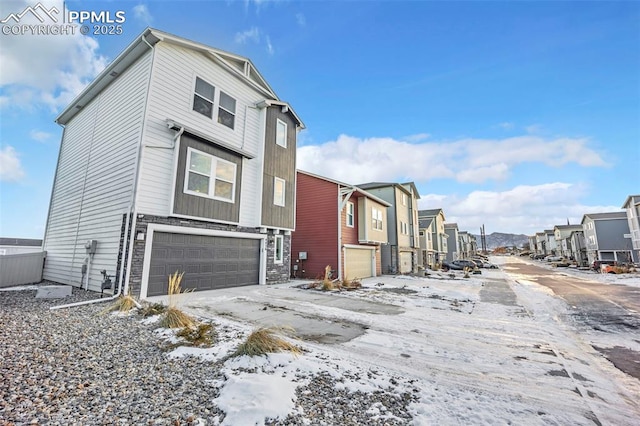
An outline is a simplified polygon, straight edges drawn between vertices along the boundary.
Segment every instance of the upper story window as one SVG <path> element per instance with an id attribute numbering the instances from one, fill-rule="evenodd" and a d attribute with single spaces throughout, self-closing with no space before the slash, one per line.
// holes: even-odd
<path id="1" fill-rule="evenodd" d="M 285 188 L 286 184 L 285 180 L 274 176 L 274 189 L 273 204 L 284 207 L 285 205 Z"/>
<path id="2" fill-rule="evenodd" d="M 214 86 L 210 84 L 198 77 L 196 78 L 195 90 L 193 104 L 193 110 L 202 114 L 210 118 L 212 118 L 215 90 Z"/>
<path id="3" fill-rule="evenodd" d="M 383 228 L 383 214 L 381 210 L 376 208 L 372 208 L 372 228 L 376 230 L 382 230 Z"/>
<path id="4" fill-rule="evenodd" d="M 219 200 L 232 203 L 235 203 L 236 164 L 188 147 L 184 192 L 190 194 Z"/>
<path id="5" fill-rule="evenodd" d="M 234 129 L 236 109 L 236 100 L 220 90 L 219 106 L 218 111 L 218 122 L 232 129 Z"/>
<path id="6" fill-rule="evenodd" d="M 287 132 L 287 123 L 279 119 L 277 119 L 276 132 L 276 144 L 281 146 L 285 148 L 287 147 L 287 138 L 286 140 Z"/>
<path id="7" fill-rule="evenodd" d="M 354 220 L 355 206 L 353 202 L 347 202 L 346 222 L 346 226 L 350 227 L 354 227 Z"/>
<path id="8" fill-rule="evenodd" d="M 404 193 L 402 193 L 401 197 L 402 205 L 405 206 L 407 205 L 407 195 Z"/>

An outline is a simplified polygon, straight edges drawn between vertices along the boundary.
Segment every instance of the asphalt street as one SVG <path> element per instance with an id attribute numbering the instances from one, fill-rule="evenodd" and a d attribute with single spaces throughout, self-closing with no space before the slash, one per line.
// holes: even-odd
<path id="1" fill-rule="evenodd" d="M 562 273 L 563 269 L 553 270 L 528 262 L 509 262 L 508 273 L 519 279 L 535 282 L 552 290 L 555 295 L 563 299 L 571 309 L 568 317 L 564 319 L 568 325 L 576 328 L 578 332 L 588 334 L 588 340 L 592 340 L 592 345 L 619 369 L 631 376 L 640 379 L 640 352 L 629 349 L 624 343 L 629 338 L 640 344 L 640 288 L 635 286 L 605 284 L 589 279 L 589 272 L 583 278 Z M 619 336 L 619 345 L 600 345 L 593 338 L 603 334 Z M 611 341 L 610 335 L 607 341 Z"/>

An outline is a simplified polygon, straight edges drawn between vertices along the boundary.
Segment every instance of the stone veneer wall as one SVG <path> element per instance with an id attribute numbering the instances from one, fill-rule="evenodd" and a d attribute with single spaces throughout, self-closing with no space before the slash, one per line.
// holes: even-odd
<path id="1" fill-rule="evenodd" d="M 233 225 L 213 223 L 189 219 L 143 215 L 137 215 L 136 229 L 133 231 L 135 240 L 133 247 L 133 254 L 129 279 L 132 296 L 140 296 L 143 263 L 145 247 L 148 236 L 147 228 L 149 224 L 160 224 L 201 229 L 251 233 L 259 233 L 259 228 L 249 228 Z M 272 231 L 270 229 L 267 235 L 266 251 L 267 253 L 266 270 L 266 280 L 267 284 L 272 284 L 285 282 L 289 281 L 290 273 L 290 262 L 291 236 L 284 235 L 284 260 L 282 264 L 274 264 L 275 238 Z M 144 233 L 145 239 L 140 241 L 136 238 L 139 233 Z"/>

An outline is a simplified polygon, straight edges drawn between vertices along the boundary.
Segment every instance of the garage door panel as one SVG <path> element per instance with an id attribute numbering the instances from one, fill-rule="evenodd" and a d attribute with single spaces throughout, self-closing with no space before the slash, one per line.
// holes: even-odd
<path id="1" fill-rule="evenodd" d="M 197 235 L 177 234 L 161 232 L 154 233 L 147 296 L 166 294 L 168 285 L 168 275 L 176 271 L 185 272 L 182 283 L 183 288 L 188 288 L 198 291 L 245 285 L 259 284 L 260 262 L 260 240 Z"/>
<path id="2" fill-rule="evenodd" d="M 400 252 L 400 273 L 410 273 L 412 270 L 412 253 L 410 252 Z"/>
<path id="3" fill-rule="evenodd" d="M 374 253 L 373 250 L 365 249 L 347 248 L 345 252 L 346 260 L 346 279 L 365 278 L 373 276 L 373 271 L 374 263 L 373 257 Z"/>

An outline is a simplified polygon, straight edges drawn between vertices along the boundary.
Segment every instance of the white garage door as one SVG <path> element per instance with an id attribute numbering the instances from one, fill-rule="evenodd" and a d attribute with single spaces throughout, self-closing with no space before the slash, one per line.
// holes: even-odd
<path id="1" fill-rule="evenodd" d="M 346 279 L 363 278 L 374 276 L 375 266 L 375 250 L 370 249 L 350 248 L 346 248 L 345 253 L 345 260 L 346 268 L 345 275 Z"/>
<path id="2" fill-rule="evenodd" d="M 399 269 L 400 273 L 408 273 L 412 272 L 412 253 L 410 252 L 400 252 L 400 267 Z"/>

